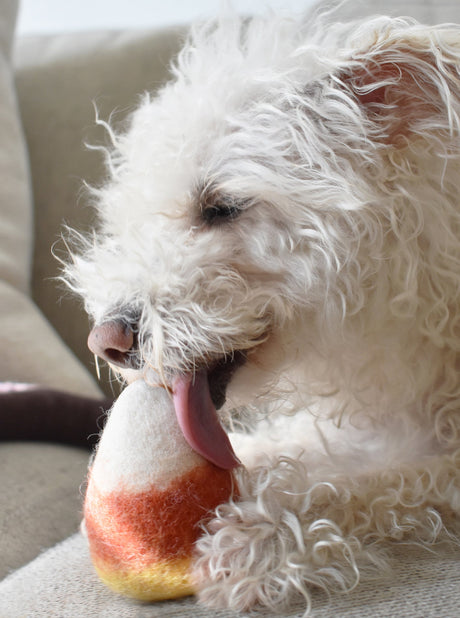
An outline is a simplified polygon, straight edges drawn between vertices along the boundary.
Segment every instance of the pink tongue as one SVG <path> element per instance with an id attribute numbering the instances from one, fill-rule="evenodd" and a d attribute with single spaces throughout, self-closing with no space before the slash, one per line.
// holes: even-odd
<path id="1" fill-rule="evenodd" d="M 218 467 L 225 469 L 232 469 L 240 464 L 234 452 L 229 439 L 219 421 L 216 410 L 210 395 L 207 375 L 205 371 L 201 371 L 193 375 L 186 375 L 176 378 L 173 389 L 173 398 L 177 419 L 184 436 L 191 448 Z"/>

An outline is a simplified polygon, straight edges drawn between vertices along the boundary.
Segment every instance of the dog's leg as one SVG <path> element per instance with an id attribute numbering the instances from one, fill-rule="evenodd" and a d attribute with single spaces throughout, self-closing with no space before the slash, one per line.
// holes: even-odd
<path id="1" fill-rule="evenodd" d="M 460 449 L 450 454 L 435 456 L 417 463 L 401 465 L 356 476 L 332 475 L 321 481 L 309 476 L 304 464 L 286 458 L 271 468 L 262 468 L 243 474 L 240 480 L 241 496 L 239 501 L 221 506 L 198 545 L 199 555 L 196 562 L 196 575 L 202 583 L 201 599 L 208 605 L 229 606 L 241 612 L 259 604 L 280 612 L 300 594 L 305 597 L 308 611 L 311 601 L 310 595 L 312 588 L 319 587 L 328 591 L 350 591 L 361 580 L 388 567 L 382 547 L 384 541 L 400 540 L 411 541 L 428 546 L 450 536 L 445 524 L 460 510 Z"/>

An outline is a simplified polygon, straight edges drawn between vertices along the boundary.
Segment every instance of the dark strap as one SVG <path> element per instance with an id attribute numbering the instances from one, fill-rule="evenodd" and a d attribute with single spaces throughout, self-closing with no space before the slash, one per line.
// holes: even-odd
<path id="1" fill-rule="evenodd" d="M 61 391 L 53 390 L 36 386 L 22 388 L 17 386 L 0 383 L 0 441 L 42 441 L 60 443 L 91 449 L 97 444 L 101 432 L 105 423 L 107 410 L 112 406 L 114 400 L 85 397 Z"/>

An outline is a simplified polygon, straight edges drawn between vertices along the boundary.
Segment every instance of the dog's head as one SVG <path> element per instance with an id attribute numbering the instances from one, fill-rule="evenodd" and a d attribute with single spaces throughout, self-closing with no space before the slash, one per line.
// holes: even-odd
<path id="1" fill-rule="evenodd" d="M 440 45 L 441 35 L 407 21 L 382 18 L 359 24 L 321 27 L 321 19 L 312 26 L 274 18 L 246 21 L 233 18 L 195 30 L 173 68 L 173 79 L 154 99 L 146 95 L 124 134 L 113 136 L 114 148 L 108 154 L 110 181 L 94 192 L 101 226 L 74 256 L 65 276 L 71 286 L 83 299 L 95 325 L 89 340 L 91 349 L 114 365 L 143 372 L 152 368 L 177 395 L 179 408 L 221 408 L 228 394 L 232 405 L 241 405 L 275 384 L 284 370 L 302 361 L 308 375 L 320 382 L 333 350 L 348 345 L 344 323 L 349 320 L 355 333 L 366 328 L 361 309 L 373 312 L 375 324 L 388 306 L 388 297 L 396 298 L 407 288 L 407 272 L 388 289 L 388 277 L 378 274 L 389 268 L 388 250 L 398 251 L 393 217 L 400 197 L 398 179 L 415 174 L 406 161 L 446 140 L 456 131 L 458 119 L 449 109 L 452 84 L 458 79 L 454 49 Z"/>

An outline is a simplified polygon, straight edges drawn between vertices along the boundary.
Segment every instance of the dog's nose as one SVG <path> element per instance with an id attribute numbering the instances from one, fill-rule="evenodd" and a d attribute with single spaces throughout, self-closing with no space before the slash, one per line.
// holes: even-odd
<path id="1" fill-rule="evenodd" d="M 130 326 L 123 322 L 116 320 L 111 320 L 94 327 L 91 331 L 88 338 L 88 347 L 94 354 L 110 363 L 123 367 L 131 366 L 132 349 L 134 345 L 134 334 Z"/>

